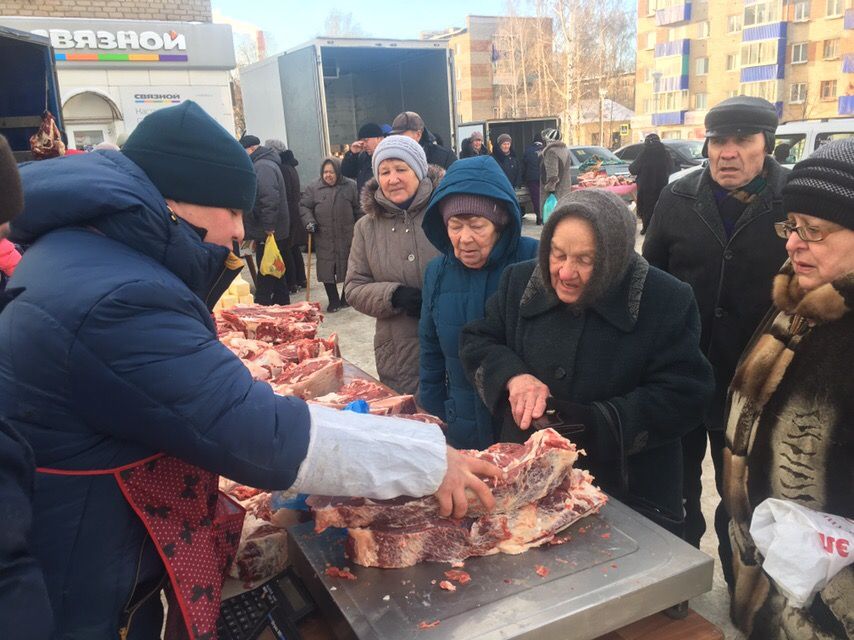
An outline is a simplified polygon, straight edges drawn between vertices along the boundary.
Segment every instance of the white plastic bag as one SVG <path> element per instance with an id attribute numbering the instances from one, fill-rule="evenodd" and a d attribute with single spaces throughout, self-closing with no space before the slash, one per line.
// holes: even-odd
<path id="1" fill-rule="evenodd" d="M 750 533 L 757 547 L 764 557 L 763 568 L 792 607 L 804 607 L 811 603 L 813 596 L 827 585 L 836 574 L 854 561 L 854 521 L 840 517 L 815 511 L 790 501 L 768 498 L 755 509 L 750 528 Z"/>

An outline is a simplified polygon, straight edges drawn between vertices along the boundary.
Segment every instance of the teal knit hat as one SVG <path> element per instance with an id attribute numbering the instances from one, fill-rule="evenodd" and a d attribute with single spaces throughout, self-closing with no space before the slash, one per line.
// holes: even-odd
<path id="1" fill-rule="evenodd" d="M 165 198 L 199 205 L 246 210 L 253 209 L 256 190 L 256 176 L 251 160 L 235 138 L 193 101 L 185 101 L 179 105 L 158 110 L 146 116 L 126 140 L 121 152 L 142 169 Z"/>

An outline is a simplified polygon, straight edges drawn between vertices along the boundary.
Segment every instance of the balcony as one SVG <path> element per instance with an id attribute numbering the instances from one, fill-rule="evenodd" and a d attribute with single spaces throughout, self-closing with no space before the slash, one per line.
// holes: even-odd
<path id="1" fill-rule="evenodd" d="M 854 95 L 849 96 L 840 96 L 838 99 L 838 115 L 854 115 Z"/>
<path id="2" fill-rule="evenodd" d="M 680 125 L 684 124 L 686 111 L 681 111 L 658 113 L 652 114 L 652 122 L 653 126 L 657 126 Z"/>
<path id="3" fill-rule="evenodd" d="M 690 39 L 681 39 L 658 44 L 655 47 L 654 57 L 658 58 L 672 56 L 688 56 L 690 51 Z"/>
<path id="4" fill-rule="evenodd" d="M 854 73 L 854 53 L 845 53 L 843 58 L 843 62 L 842 67 L 843 73 Z"/>
<path id="5" fill-rule="evenodd" d="M 848 30 L 854 30 L 854 8 L 850 9 L 847 9 L 844 16 L 844 28 Z"/>
<path id="6" fill-rule="evenodd" d="M 691 3 L 683 3 L 685 4 L 676 5 L 665 8 L 656 11 L 656 26 L 662 26 L 676 24 L 676 23 L 690 21 L 692 13 L 691 9 L 692 7 Z"/>
<path id="7" fill-rule="evenodd" d="M 787 23 L 782 22 L 767 24 L 745 28 L 742 32 L 742 42 L 747 42 L 772 39 L 781 39 L 785 40 L 787 37 Z"/>
<path id="8" fill-rule="evenodd" d="M 676 91 L 689 90 L 689 76 L 685 74 L 683 75 L 659 78 L 658 82 L 654 82 L 653 93 L 667 93 Z"/>
<path id="9" fill-rule="evenodd" d="M 744 83 L 757 82 L 771 80 L 779 80 L 784 78 L 785 64 L 770 64 L 768 65 L 752 66 L 741 69 L 740 82 Z"/>

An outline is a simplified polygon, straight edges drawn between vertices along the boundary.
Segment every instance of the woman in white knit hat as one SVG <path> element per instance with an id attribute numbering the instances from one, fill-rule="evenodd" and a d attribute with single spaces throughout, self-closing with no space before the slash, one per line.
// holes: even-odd
<path id="1" fill-rule="evenodd" d="M 424 212 L 444 172 L 439 166 L 428 166 L 423 149 L 417 142 L 405 136 L 395 135 L 386 138 L 377 146 L 372 157 L 374 176 L 361 191 L 361 206 L 366 215 L 356 223 L 345 283 L 346 300 L 358 311 L 377 318 L 374 342 L 377 371 L 382 382 L 400 393 L 416 394 L 418 388 L 419 374 L 419 349 L 418 322 L 421 311 L 423 277 L 428 262 L 439 253 L 427 239 L 421 227 Z"/>

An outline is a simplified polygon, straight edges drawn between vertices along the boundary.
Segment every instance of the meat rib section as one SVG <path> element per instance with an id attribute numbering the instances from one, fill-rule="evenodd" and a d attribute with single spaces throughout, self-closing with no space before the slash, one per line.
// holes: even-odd
<path id="1" fill-rule="evenodd" d="M 461 453 L 489 461 L 504 470 L 504 480 L 491 487 L 497 504 L 492 514 L 508 513 L 545 497 L 558 487 L 568 475 L 578 456 L 575 445 L 550 429 L 544 429 L 533 434 L 525 444 L 499 443 L 483 451 L 462 451 Z M 389 500 L 311 496 L 308 503 L 315 511 L 317 532 L 329 527 L 362 527 L 393 526 L 400 527 L 421 526 L 439 517 L 439 504 L 433 496 L 415 499 L 406 497 Z M 476 517 L 483 515 L 482 507 L 474 495 L 469 494 L 469 516 Z"/>
<path id="2" fill-rule="evenodd" d="M 468 451 L 463 453 L 492 462 L 502 469 L 505 476 L 491 487 L 497 504 L 492 512 L 485 514 L 471 496 L 469 513 L 461 520 L 438 517 L 438 504 L 433 496 L 416 499 L 405 497 L 384 501 L 313 496 L 307 500 L 315 512 L 317 532 L 331 526 L 348 528 L 348 556 L 356 563 L 368 567 L 401 568 L 425 561 L 460 562 L 471 556 L 484 556 L 500 553 L 517 554 L 553 541 L 557 533 L 581 518 L 599 511 L 607 500 L 607 496 L 593 485 L 590 473 L 572 467 L 578 456 L 575 445 L 550 429 L 535 432 L 524 445 L 507 443 L 494 445 L 483 452 Z"/>

